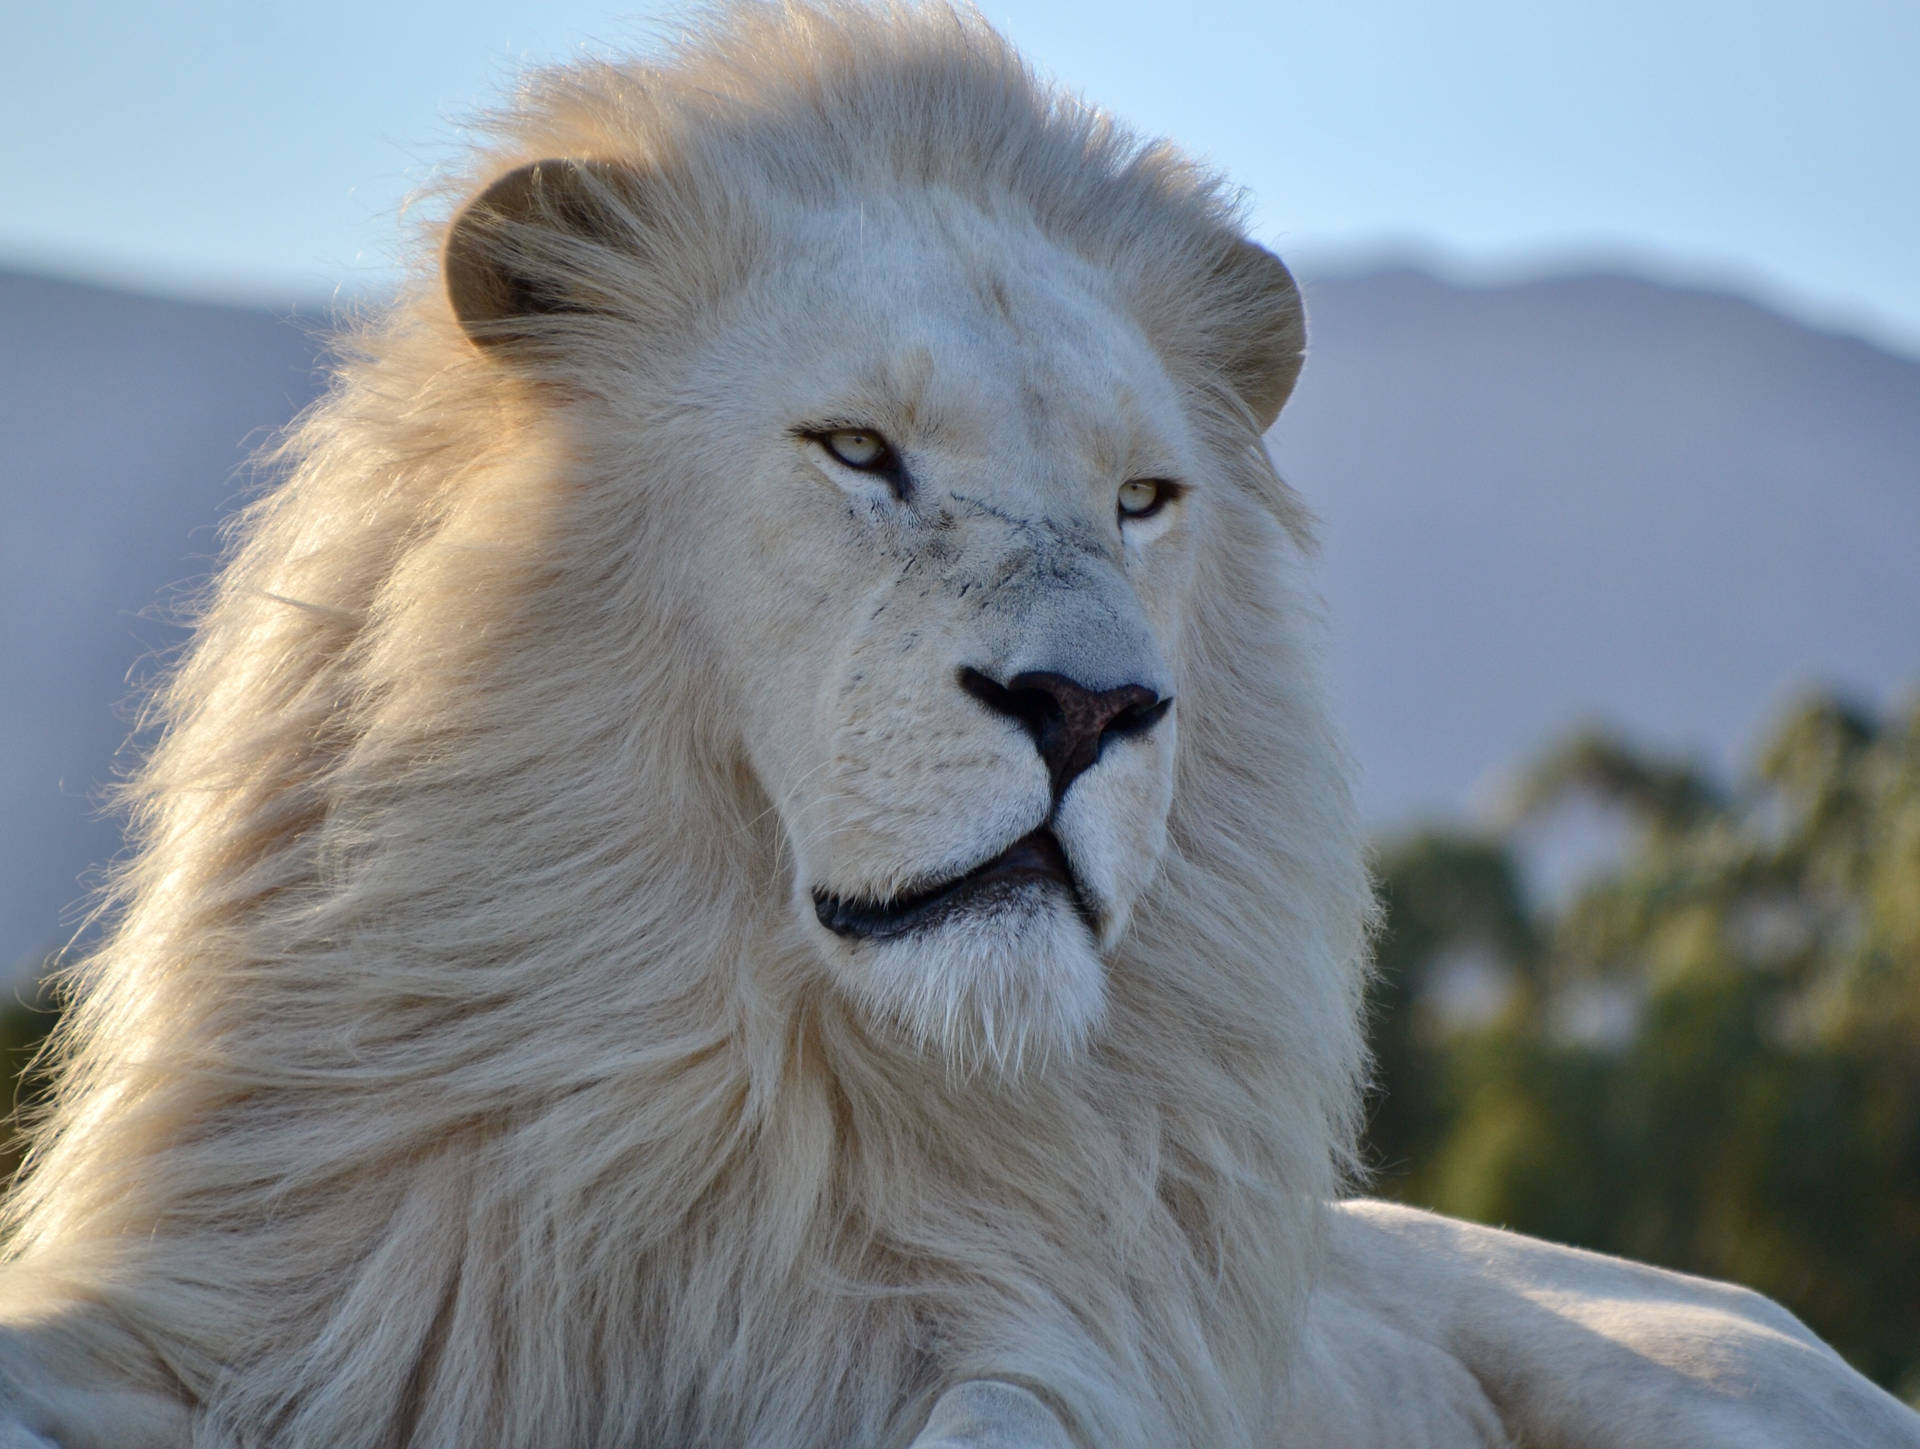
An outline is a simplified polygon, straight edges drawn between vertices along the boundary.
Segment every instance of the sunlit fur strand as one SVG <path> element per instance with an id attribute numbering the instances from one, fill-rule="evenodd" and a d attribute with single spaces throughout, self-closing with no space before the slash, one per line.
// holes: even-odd
<path id="1" fill-rule="evenodd" d="M 730 1444 L 764 1449 L 898 1442 L 941 1381 L 974 1373 L 1030 1375 L 1089 1440 L 1116 1449 L 1249 1446 L 1271 1431 L 1320 1211 L 1346 1163 L 1359 1061 L 1356 991 L 1366 893 L 1355 826 L 1318 682 L 1316 609 L 1301 583 L 1302 519 L 1205 364 L 1209 340 L 1230 327 L 1207 283 L 1233 220 L 1211 178 L 1035 85 L 995 37 L 964 15 L 732 8 L 666 66 L 590 66 L 539 77 L 449 197 L 539 155 L 624 156 L 706 184 L 675 183 L 679 297 L 719 297 L 765 237 L 738 197 L 774 214 L 823 190 L 929 182 L 1025 213 L 1106 267 L 1195 399 L 1223 473 L 1205 594 L 1176 658 L 1182 739 L 1169 859 L 1114 961 L 1106 1032 L 1079 1056 L 962 1077 L 874 1032 L 822 985 L 793 921 L 770 804 L 725 742 L 736 703 L 710 673 L 673 550 L 675 511 L 712 487 L 664 442 L 685 391 L 617 346 L 609 323 L 571 325 L 536 388 L 515 384 L 458 331 L 431 275 L 350 343 L 332 390 L 282 448 L 288 480 L 246 512 L 185 659 L 157 699 L 164 736 L 131 785 L 138 850 L 116 879 L 117 916 L 61 1037 L 67 1075 L 11 1214 L 10 1305 L 69 1303 L 74 1333 L 107 1339 L 125 1324 L 206 1409 L 206 1445 Z M 661 426 L 608 432 L 612 396 Z"/>

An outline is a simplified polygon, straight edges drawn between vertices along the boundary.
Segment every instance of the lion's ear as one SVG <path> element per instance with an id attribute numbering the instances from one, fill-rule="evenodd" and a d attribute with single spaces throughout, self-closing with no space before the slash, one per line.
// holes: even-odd
<path id="1" fill-rule="evenodd" d="M 1288 269 L 1276 256 L 1252 242 L 1240 240 L 1221 261 L 1212 280 L 1219 293 L 1220 314 L 1225 320 L 1220 363 L 1231 386 L 1247 407 L 1262 434 L 1272 425 L 1296 383 L 1304 358 L 1306 335 L 1304 312 L 1298 288 Z"/>
<path id="2" fill-rule="evenodd" d="M 641 178 L 630 169 L 603 161 L 548 159 L 521 166 L 493 182 L 454 219 L 443 249 L 442 266 L 447 294 L 461 326 L 476 344 L 487 347 L 536 335 L 540 318 L 603 311 L 604 287 L 595 285 L 592 258 L 608 246 L 632 251 L 636 237 Z"/>

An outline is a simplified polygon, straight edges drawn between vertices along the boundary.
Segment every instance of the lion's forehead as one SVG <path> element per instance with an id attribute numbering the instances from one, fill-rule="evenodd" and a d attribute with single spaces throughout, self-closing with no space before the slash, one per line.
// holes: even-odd
<path id="1" fill-rule="evenodd" d="M 812 215 L 797 229 L 799 244 L 767 279 L 766 292 L 784 314 L 782 330 L 808 365 L 787 371 L 793 391 L 812 394 L 817 408 L 874 406 L 902 419 L 925 441 L 962 454 L 1021 448 L 1038 464 L 1069 464 L 1113 475 L 1125 471 L 1132 453 L 1183 455 L 1192 445 L 1180 397 L 1163 360 L 1105 272 L 1027 225 L 950 205 L 934 208 L 851 207 Z M 752 340 L 762 345 L 768 328 L 757 318 Z M 778 366 L 777 351 L 761 350 L 768 366 Z"/>

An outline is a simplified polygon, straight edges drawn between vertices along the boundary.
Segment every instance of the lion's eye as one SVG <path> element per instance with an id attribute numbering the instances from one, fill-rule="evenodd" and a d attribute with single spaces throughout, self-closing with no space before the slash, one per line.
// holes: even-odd
<path id="1" fill-rule="evenodd" d="M 886 482 L 900 501 L 909 502 L 915 489 L 903 459 L 884 435 L 872 428 L 828 425 L 794 426 L 792 435 L 821 449 L 843 467 L 873 475 Z"/>
<path id="2" fill-rule="evenodd" d="M 1133 479 L 1121 485 L 1118 494 L 1118 508 L 1122 520 L 1138 520 L 1151 517 L 1161 511 L 1170 500 L 1179 495 L 1179 486 L 1170 480 L 1155 478 Z"/>
<path id="3" fill-rule="evenodd" d="M 893 455 L 890 445 L 876 432 L 863 429 L 839 429 L 819 435 L 818 442 L 837 460 L 849 467 L 864 471 L 878 471 L 884 468 Z"/>

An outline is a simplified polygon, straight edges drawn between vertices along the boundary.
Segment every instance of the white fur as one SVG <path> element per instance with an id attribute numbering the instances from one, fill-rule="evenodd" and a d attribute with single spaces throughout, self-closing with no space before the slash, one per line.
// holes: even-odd
<path id="1" fill-rule="evenodd" d="M 1213 178 L 1032 79 L 992 32 L 965 14 L 795 7 L 730 9 L 665 61 L 539 73 L 448 196 L 458 203 L 515 166 L 553 156 L 612 163 L 636 180 L 611 198 L 618 239 L 522 238 L 579 306 L 539 323 L 526 348 L 475 346 L 450 310 L 435 268 L 351 342 L 332 391 L 286 443 L 287 481 L 247 512 L 190 650 L 155 707 L 166 733 L 131 789 L 139 845 L 64 1037 L 65 1079 L 12 1212 L 0 1393 L 14 1432 L 82 1446 L 877 1446 L 1147 1449 L 1359 1442 L 1367 1364 L 1409 1389 L 1376 1411 L 1449 1444 L 1555 1422 L 1479 1372 L 1479 1338 L 1435 1328 L 1420 1268 L 1474 1314 L 1507 1278 L 1477 1272 L 1478 1240 L 1326 1210 L 1347 1171 L 1362 1060 L 1358 1018 L 1368 897 L 1359 836 L 1322 690 L 1302 512 L 1260 452 L 1256 426 L 1291 380 L 1288 320 L 1233 277 L 1240 232 Z M 1101 687 L 1140 678 L 1176 702 L 1152 733 L 1117 741 L 1067 793 L 1054 822 L 1096 919 L 1034 892 L 900 942 L 847 942 L 813 919 L 815 889 L 885 897 L 966 869 L 1047 819 L 1050 792 L 1031 742 L 954 686 L 956 668 L 1069 668 Z M 908 447 L 920 489 L 908 504 L 791 433 L 823 420 L 882 428 Z M 1117 522 L 1113 490 L 1139 476 L 1177 476 L 1191 491 L 1151 529 Z M 1554 1383 L 1587 1370 L 1576 1345 L 1537 1366 Z M 1542 1246 L 1515 1281 L 1548 1283 L 1565 1265 Z M 1523 1343 L 1501 1349 L 1515 1384 L 1534 1372 Z"/>

